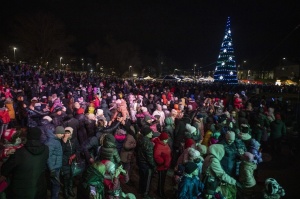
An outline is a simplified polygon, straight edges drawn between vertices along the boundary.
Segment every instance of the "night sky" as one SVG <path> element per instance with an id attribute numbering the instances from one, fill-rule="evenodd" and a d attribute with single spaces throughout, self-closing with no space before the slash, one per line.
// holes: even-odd
<path id="1" fill-rule="evenodd" d="M 155 1 L 140 0 L 136 1 L 131 0 L 113 1 L 89 1 L 47 0 L 32 1 L 28 0 L 9 0 L 1 2 L 0 14 L 1 31 L 0 36 L 11 40 L 11 25 L 17 15 L 28 15 L 40 11 L 52 14 L 65 23 L 68 34 L 73 35 L 76 39 L 73 45 L 76 56 L 87 55 L 87 45 L 96 41 L 102 42 L 109 35 L 118 41 L 129 41 L 138 46 L 142 54 L 147 54 L 155 57 L 158 51 L 183 66 L 191 66 L 195 64 L 204 67 L 216 61 L 224 33 L 227 16 L 231 17 L 232 34 L 237 64 L 241 63 L 246 59 L 248 64 L 255 66 L 277 64 L 283 57 L 299 62 L 300 58 L 300 27 L 296 28 L 300 23 L 300 1 L 280 0 L 276 1 L 262 0 L 225 0 L 169 1 L 165 0 Z"/>

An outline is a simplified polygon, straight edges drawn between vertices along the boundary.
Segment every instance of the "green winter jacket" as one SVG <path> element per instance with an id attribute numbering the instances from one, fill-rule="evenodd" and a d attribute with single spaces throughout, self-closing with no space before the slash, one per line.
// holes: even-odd
<path id="1" fill-rule="evenodd" d="M 286 134 L 286 128 L 285 124 L 282 120 L 278 120 L 276 119 L 275 121 L 271 122 L 270 129 L 271 130 L 270 134 L 270 138 L 272 139 L 276 139 L 280 138 Z"/>
<path id="2" fill-rule="evenodd" d="M 257 167 L 257 166 L 254 162 L 244 161 L 243 161 L 240 166 L 240 170 L 239 179 L 240 182 L 244 188 L 250 188 L 256 185 L 256 182 L 254 176 L 254 171 Z"/>
<path id="3" fill-rule="evenodd" d="M 208 154 L 204 161 L 203 168 L 203 172 L 201 173 L 205 174 L 209 166 L 209 171 L 208 169 L 209 174 L 218 178 L 222 181 L 229 184 L 234 185 L 236 184 L 236 180 L 228 175 L 223 169 L 220 163 L 220 160 L 224 157 L 225 153 L 224 146 L 221 144 L 212 144 L 208 149 Z"/>

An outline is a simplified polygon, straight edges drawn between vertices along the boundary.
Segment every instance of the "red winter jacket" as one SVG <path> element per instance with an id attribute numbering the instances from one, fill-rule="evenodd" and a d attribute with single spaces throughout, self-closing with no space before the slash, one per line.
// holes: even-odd
<path id="1" fill-rule="evenodd" d="M 159 171 L 163 170 L 167 170 L 170 166 L 171 158 L 171 150 L 168 144 L 167 143 L 163 143 L 158 137 L 152 140 L 155 144 L 154 149 L 154 159 L 157 165 L 157 170 Z"/>

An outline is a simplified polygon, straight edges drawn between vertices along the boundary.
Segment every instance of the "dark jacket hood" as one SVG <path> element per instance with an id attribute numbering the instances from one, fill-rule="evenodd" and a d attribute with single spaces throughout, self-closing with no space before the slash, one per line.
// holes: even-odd
<path id="1" fill-rule="evenodd" d="M 37 140 L 27 140 L 27 141 L 24 147 L 28 150 L 26 151 L 29 151 L 31 154 L 36 155 L 42 154 L 47 148 L 47 146 L 39 142 L 41 141 Z"/>

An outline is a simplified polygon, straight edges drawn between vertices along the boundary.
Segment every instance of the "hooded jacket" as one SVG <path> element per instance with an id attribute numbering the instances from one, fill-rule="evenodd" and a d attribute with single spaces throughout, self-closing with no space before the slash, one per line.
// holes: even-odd
<path id="1" fill-rule="evenodd" d="M 103 141 L 103 146 L 101 147 L 100 154 L 99 153 L 100 160 L 109 160 L 113 162 L 114 164 L 119 165 L 120 165 L 120 157 L 116 147 L 116 141 L 113 135 L 111 134 L 106 134 Z"/>
<path id="2" fill-rule="evenodd" d="M 62 159 L 63 153 L 61 144 L 60 139 L 59 139 L 54 135 L 56 134 L 49 134 L 49 136 L 45 144 L 49 147 L 49 157 L 47 163 L 48 167 L 50 171 L 57 169 L 60 169 L 62 166 Z"/>
<path id="3" fill-rule="evenodd" d="M 43 198 L 41 195 L 45 194 L 41 192 L 42 185 L 45 181 L 45 166 L 48 158 L 49 152 L 48 147 L 43 144 L 41 144 L 39 140 L 28 140 L 26 144 L 21 148 L 16 151 L 15 154 L 11 155 L 6 162 L 2 165 L 1 170 L 1 174 L 6 177 L 12 175 L 11 179 L 11 183 L 8 189 L 8 197 L 13 199 L 24 198 Z"/>
<path id="4" fill-rule="evenodd" d="M 154 141 L 155 144 L 154 149 L 154 159 L 156 163 L 157 167 L 156 168 L 158 171 L 165 170 L 169 169 L 171 161 L 171 150 L 168 144 L 167 143 L 163 143 L 159 138 L 155 138 Z"/>
<path id="5" fill-rule="evenodd" d="M 208 154 L 204 161 L 203 168 L 203 173 L 206 173 L 207 169 L 208 169 L 209 174 L 215 177 L 216 177 L 222 181 L 232 185 L 234 185 L 236 184 L 236 180 L 228 175 L 223 169 L 220 162 L 224 156 L 225 154 L 224 146 L 220 144 L 213 144 L 215 145 L 211 145 L 208 149 Z"/>

